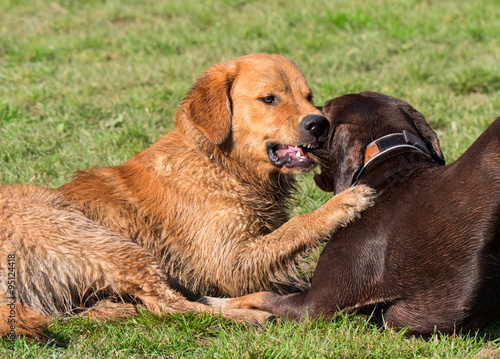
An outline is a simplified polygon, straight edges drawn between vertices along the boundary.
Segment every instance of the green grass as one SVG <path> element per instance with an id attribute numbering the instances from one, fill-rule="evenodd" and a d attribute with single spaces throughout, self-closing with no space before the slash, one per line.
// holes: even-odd
<path id="1" fill-rule="evenodd" d="M 173 114 L 195 79 L 210 65 L 252 52 L 278 53 L 295 61 L 303 71 L 314 91 L 317 105 L 344 93 L 371 90 L 383 92 L 402 98 L 421 111 L 438 134 L 448 163 L 454 161 L 500 113 L 500 7 L 498 1 L 448 1 L 278 0 L 273 2 L 233 0 L 180 1 L 96 0 L 4 0 L 0 5 L 0 183 L 26 182 L 56 187 L 70 180 L 74 170 L 99 165 L 120 164 L 136 152 L 147 147 L 172 128 Z M 484 348 L 498 349 L 499 321 L 477 335 L 436 338 L 430 340 L 408 339 L 372 326 L 361 316 L 341 316 L 330 324 L 320 320 L 306 323 L 284 322 L 258 329 L 240 327 L 222 322 L 217 318 L 182 316 L 163 318 L 143 314 L 124 323 L 99 323 L 86 320 L 71 320 L 52 324 L 47 331 L 55 339 L 44 345 L 18 339 L 13 353 L 7 341 L 0 342 L 0 356 L 33 357 L 89 357 L 311 358 L 335 357 L 358 358 L 455 358 L 474 357 Z M 307 212 L 321 205 L 330 196 L 316 189 L 310 175 L 304 177 L 293 214 Z"/>
<path id="2" fill-rule="evenodd" d="M 15 352 L 19 357 L 118 358 L 159 358 L 163 357 L 182 358 L 186 357 L 201 358 L 376 358 L 465 358 L 474 356 L 484 349 L 496 346 L 481 336 L 464 336 L 435 338 L 425 341 L 415 338 L 405 339 L 402 334 L 383 331 L 369 323 L 365 318 L 355 315 L 340 315 L 338 319 L 332 322 L 327 322 L 321 319 L 310 322 L 295 323 L 287 320 L 277 324 L 269 324 L 261 328 L 247 328 L 229 324 L 217 318 L 209 317 L 195 317 L 191 315 L 176 315 L 164 318 L 145 313 L 131 320 L 104 325 L 87 319 L 74 319 L 67 323 L 57 322 L 51 326 L 49 332 L 56 337 L 44 345 L 32 343 L 23 339 L 18 339 L 15 344 Z M 9 356 L 11 348 L 0 347 L 0 355 Z"/>

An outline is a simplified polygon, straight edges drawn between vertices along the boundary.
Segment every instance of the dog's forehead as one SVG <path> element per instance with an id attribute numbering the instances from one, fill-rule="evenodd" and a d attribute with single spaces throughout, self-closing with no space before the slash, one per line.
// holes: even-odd
<path id="1" fill-rule="evenodd" d="M 393 133 L 398 133 L 406 131 L 415 135 L 420 135 L 416 125 L 419 121 L 419 112 L 414 109 L 409 104 L 402 100 L 388 95 L 372 92 L 362 92 L 357 94 L 348 94 L 328 101 L 323 108 L 324 115 L 330 120 L 332 125 L 330 135 L 338 131 L 338 126 L 346 124 L 359 126 L 364 129 L 358 133 L 358 137 L 362 132 L 370 142 L 375 138 L 384 136 Z M 346 126 L 345 131 L 350 131 Z"/>
<path id="2" fill-rule="evenodd" d="M 302 93 L 308 93 L 311 91 L 302 73 L 296 67 L 288 67 L 278 66 L 272 63 L 267 64 L 260 64 L 251 67 L 251 71 L 241 71 L 236 78 L 237 82 L 241 82 L 248 90 L 254 90 L 258 92 L 262 91 L 272 93 L 276 92 L 293 93 L 297 92 Z"/>
<path id="3" fill-rule="evenodd" d="M 297 66 L 291 61 L 278 55 L 258 54 L 254 54 L 235 59 L 229 63 L 237 69 L 235 79 L 237 83 L 249 90 L 261 91 L 272 90 L 280 92 L 310 92 L 310 89 L 303 74 Z"/>
<path id="4" fill-rule="evenodd" d="M 349 94 L 331 100 L 326 103 L 324 107 L 325 112 L 332 116 L 340 114 L 360 119 L 366 119 L 374 117 L 379 118 L 384 113 L 398 111 L 400 111 L 403 107 L 404 102 L 387 95 L 372 93 L 366 96 L 363 92 L 359 94 Z M 396 99 L 399 103 L 395 102 Z"/>

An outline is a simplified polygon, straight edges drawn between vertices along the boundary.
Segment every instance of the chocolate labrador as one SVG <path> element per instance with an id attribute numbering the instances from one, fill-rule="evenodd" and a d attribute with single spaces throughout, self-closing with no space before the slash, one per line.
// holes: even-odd
<path id="1" fill-rule="evenodd" d="M 336 233 L 325 247 L 319 259 L 310 288 L 300 293 L 282 296 L 265 291 L 234 299 L 203 299 L 215 306 L 229 308 L 256 308 L 291 318 L 320 315 L 330 318 L 340 311 L 356 310 L 370 314 L 382 324 L 395 329 L 407 327 L 407 334 L 426 336 L 433 333 L 454 333 L 480 329 L 500 316 L 500 119 L 496 120 L 456 162 L 445 166 L 438 139 L 421 114 L 404 101 L 380 93 L 363 92 L 332 99 L 322 109 L 332 123 L 327 149 L 316 152 L 321 162 L 322 173 L 314 178 L 321 189 L 338 193 L 358 183 L 373 187 L 379 194 L 374 206 L 366 211 L 362 217 Z"/>

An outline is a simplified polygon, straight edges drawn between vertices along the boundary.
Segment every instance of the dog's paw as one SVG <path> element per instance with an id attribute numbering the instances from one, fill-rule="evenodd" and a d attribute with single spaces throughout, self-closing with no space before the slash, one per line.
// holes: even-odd
<path id="1" fill-rule="evenodd" d="M 197 300 L 198 303 L 201 303 L 210 306 L 214 308 L 231 308 L 230 303 L 231 299 L 229 298 L 218 298 L 214 297 L 204 296 Z"/>
<path id="2" fill-rule="evenodd" d="M 367 209 L 372 206 L 377 195 L 376 191 L 372 188 L 365 185 L 358 185 L 350 188 L 342 192 L 337 196 L 342 196 L 342 200 L 344 204 L 352 207 L 354 211 L 359 213 Z"/>
<path id="3" fill-rule="evenodd" d="M 235 322 L 240 324 L 253 326 L 256 327 L 261 327 L 268 323 L 274 323 L 279 319 L 271 313 L 263 311 L 252 309 L 227 309 L 225 310 L 221 310 L 220 312 L 224 318 Z"/>
<path id="4" fill-rule="evenodd" d="M 328 201 L 325 205 L 328 205 L 329 214 L 330 214 L 329 220 L 333 223 L 333 228 L 343 227 L 353 220 L 359 217 L 362 212 L 372 206 L 377 195 L 376 190 L 364 185 L 359 185 L 350 188 L 336 195 Z"/>
<path id="5" fill-rule="evenodd" d="M 276 317 L 271 313 L 253 309 L 239 309 L 232 305 L 233 301 L 229 298 L 218 298 L 205 296 L 199 299 L 197 302 L 211 307 L 214 309 L 213 314 L 221 314 L 225 319 L 242 324 L 256 326 L 262 326 L 266 323 L 275 321 Z"/>

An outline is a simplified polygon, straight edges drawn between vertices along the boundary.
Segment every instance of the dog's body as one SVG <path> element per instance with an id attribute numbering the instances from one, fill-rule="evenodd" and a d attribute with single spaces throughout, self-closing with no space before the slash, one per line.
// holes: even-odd
<path id="1" fill-rule="evenodd" d="M 216 306 L 228 308 L 255 308 L 294 318 L 302 318 L 305 313 L 320 314 L 330 318 L 340 311 L 358 310 L 372 315 L 382 323 L 394 328 L 409 327 L 408 334 L 428 335 L 434 332 L 451 333 L 482 328 L 500 315 L 500 150 L 500 119 L 496 120 L 462 156 L 452 164 L 445 166 L 437 138 L 420 114 L 403 101 L 381 94 L 366 92 L 332 99 L 322 109 L 332 124 L 329 150 L 318 154 L 324 161 L 322 173 L 315 178 L 318 185 L 326 190 L 343 191 L 355 181 L 373 187 L 379 194 L 374 206 L 366 211 L 362 217 L 335 234 L 321 254 L 309 289 L 301 293 L 284 296 L 268 293 L 259 293 L 228 300 L 204 299 Z M 391 141 L 396 141 L 396 147 L 390 146 L 387 151 L 379 151 Z M 368 147 L 371 142 L 391 134 L 398 134 L 387 137 Z M 364 165 L 366 148 L 370 162 Z"/>
<path id="2" fill-rule="evenodd" d="M 310 171 L 315 165 L 306 153 L 326 139 L 329 123 L 313 105 L 311 92 L 298 68 L 291 62 L 276 55 L 254 54 L 212 67 L 198 80 L 176 114 L 176 129 L 122 165 L 79 172 L 74 181 L 55 189 L 17 185 L 0 187 L 0 332 L 5 335 L 10 329 L 9 312 L 15 317 L 17 333 L 31 332 L 33 323 L 41 322 L 48 316 L 76 312 L 99 318 L 122 317 L 134 312 L 134 307 L 126 303 L 133 299 L 148 310 L 159 313 L 182 312 L 205 312 L 213 310 L 200 303 L 188 302 L 181 294 L 241 295 L 263 289 L 285 291 L 305 285 L 296 275 L 295 265 L 301 254 L 320 243 L 335 229 L 346 224 L 371 203 L 372 191 L 362 186 L 332 199 L 317 210 L 288 220 L 286 210 L 296 175 Z M 226 318 L 259 322 L 268 315 L 255 311 L 229 311 L 221 312 Z"/>

